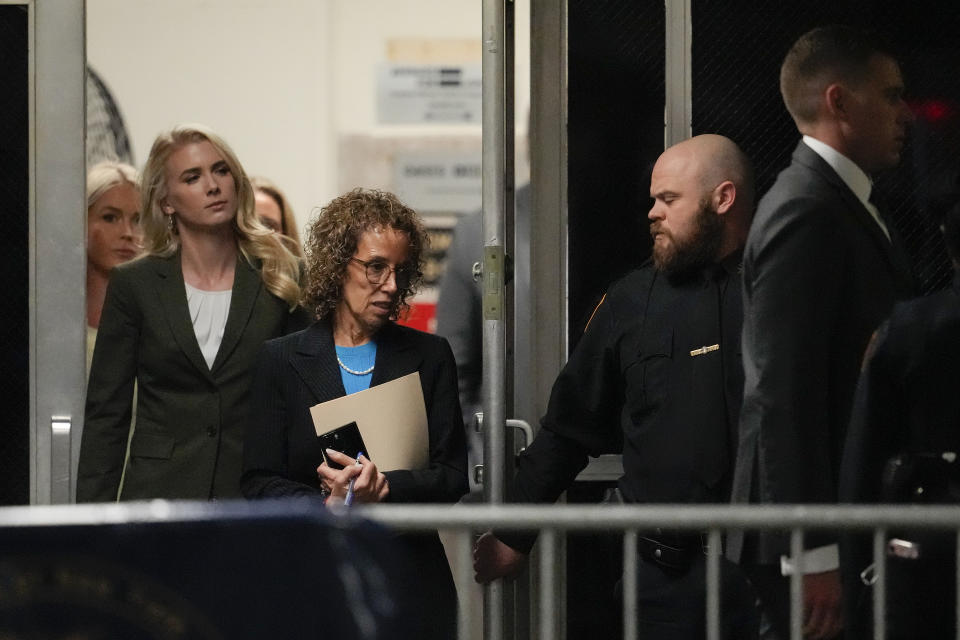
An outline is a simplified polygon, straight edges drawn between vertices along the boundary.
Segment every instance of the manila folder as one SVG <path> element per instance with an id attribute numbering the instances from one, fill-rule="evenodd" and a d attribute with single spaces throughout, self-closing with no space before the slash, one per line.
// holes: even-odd
<path id="1" fill-rule="evenodd" d="M 425 469 L 429 464 L 429 449 L 427 415 L 418 371 L 370 388 L 310 407 L 316 433 L 320 435 L 354 421 L 356 422 L 365 444 L 370 450 L 364 453 L 375 463 L 379 471 Z"/>

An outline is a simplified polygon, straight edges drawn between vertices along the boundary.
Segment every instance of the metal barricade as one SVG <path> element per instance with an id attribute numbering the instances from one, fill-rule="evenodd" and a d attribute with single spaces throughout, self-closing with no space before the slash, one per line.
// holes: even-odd
<path id="1" fill-rule="evenodd" d="M 440 505 L 401 505 L 381 504 L 336 510 L 345 526 L 353 519 L 369 519 L 394 530 L 416 532 L 442 529 L 455 532 L 454 556 L 463 566 L 469 566 L 475 534 L 491 529 L 539 532 L 540 581 L 549 586 L 558 561 L 558 538 L 569 532 L 623 532 L 623 583 L 624 638 L 636 639 L 636 572 L 638 532 L 661 527 L 707 533 L 706 567 L 707 571 L 706 638 L 720 639 L 720 559 L 722 534 L 728 530 L 790 532 L 794 571 L 791 577 L 791 638 L 802 638 L 801 602 L 803 534 L 812 531 L 872 532 L 876 582 L 873 591 L 875 639 L 886 638 L 887 532 L 902 529 L 921 532 L 954 532 L 960 543 L 960 506 L 880 505 L 736 505 L 496 505 L 474 504 Z M 251 515 L 276 517 L 316 506 L 280 501 L 200 503 L 159 501 L 98 505 L 12 507 L 0 508 L 0 528 L 104 524 L 115 525 L 197 520 L 224 515 L 239 516 Z M 543 589 L 541 595 L 540 639 L 555 640 L 557 623 L 549 613 L 556 610 L 553 589 Z M 461 640 L 466 640 L 470 613 L 461 601 L 459 619 Z M 472 575 L 460 572 L 457 587 L 460 593 L 468 592 Z M 954 602 L 955 612 L 960 610 L 960 602 Z"/>
<path id="2" fill-rule="evenodd" d="M 765 505 L 462 505 L 416 506 L 376 505 L 357 509 L 344 517 L 365 516 L 397 530 L 454 529 L 458 531 L 458 549 L 470 548 L 474 532 L 496 529 L 539 531 L 541 584 L 552 584 L 552 572 L 557 563 L 556 537 L 567 532 L 624 532 L 623 590 L 624 639 L 636 639 L 636 576 L 633 570 L 637 560 L 636 544 L 638 531 L 659 527 L 708 532 L 707 559 L 707 639 L 720 639 L 720 542 L 724 531 L 734 529 L 757 531 L 789 531 L 791 535 L 791 554 L 795 560 L 790 586 L 791 608 L 791 639 L 802 639 L 802 614 L 803 534 L 809 531 L 873 531 L 873 554 L 876 576 L 873 593 L 875 639 L 886 639 L 886 561 L 887 531 L 900 528 L 928 531 L 956 531 L 960 544 L 960 506 L 878 505 L 797 505 L 793 506 Z M 548 613 L 556 610 L 553 591 L 545 588 L 541 595 L 540 639 L 555 640 L 555 625 Z M 459 577 L 458 589 L 462 594 L 469 586 L 470 575 Z M 461 618 L 461 630 L 470 621 Z M 955 609 L 960 612 L 959 594 Z"/>

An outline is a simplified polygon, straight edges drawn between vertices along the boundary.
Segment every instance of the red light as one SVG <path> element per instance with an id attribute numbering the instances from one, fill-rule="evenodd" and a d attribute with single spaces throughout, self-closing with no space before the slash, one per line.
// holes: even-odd
<path id="1" fill-rule="evenodd" d="M 953 116 L 953 109 L 950 104 L 943 100 L 931 99 L 912 103 L 910 106 L 916 117 L 931 123 L 937 123 Z"/>

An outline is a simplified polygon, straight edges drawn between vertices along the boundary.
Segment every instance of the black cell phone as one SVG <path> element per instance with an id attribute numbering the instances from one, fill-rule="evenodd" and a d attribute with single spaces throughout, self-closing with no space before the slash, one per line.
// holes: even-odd
<path id="1" fill-rule="evenodd" d="M 344 466 L 332 460 L 327 454 L 326 449 L 331 449 L 345 454 L 354 459 L 361 451 L 366 458 L 370 460 L 370 453 L 365 446 L 356 422 L 349 423 L 318 436 L 324 458 L 328 466 L 334 469 L 342 469 Z"/>

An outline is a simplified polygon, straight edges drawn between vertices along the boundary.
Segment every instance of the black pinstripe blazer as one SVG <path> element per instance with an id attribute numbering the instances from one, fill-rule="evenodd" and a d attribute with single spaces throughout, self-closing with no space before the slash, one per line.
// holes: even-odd
<path id="1" fill-rule="evenodd" d="M 309 411 L 310 406 L 345 395 L 329 322 L 317 321 L 306 330 L 267 342 L 258 359 L 251 393 L 253 401 L 246 428 L 242 490 L 247 497 L 267 497 L 317 493 L 320 489 L 316 468 L 324 461 Z M 427 413 L 429 436 L 429 466 L 425 469 L 388 471 L 386 475 L 390 486 L 389 502 L 456 502 L 467 490 L 465 437 L 458 396 L 456 370 L 451 350 L 445 339 L 388 322 L 376 336 L 377 350 L 371 387 L 419 371 Z"/>

